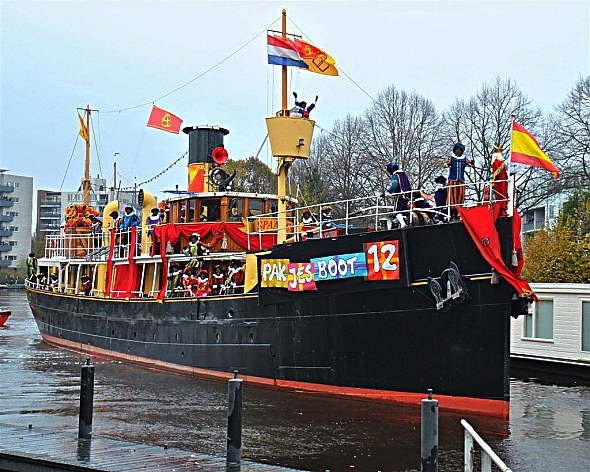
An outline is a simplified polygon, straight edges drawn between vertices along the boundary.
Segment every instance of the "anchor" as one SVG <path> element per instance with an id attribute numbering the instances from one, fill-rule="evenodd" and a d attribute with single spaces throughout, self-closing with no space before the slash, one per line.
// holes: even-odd
<path id="1" fill-rule="evenodd" d="M 451 261 L 449 267 L 442 272 L 440 277 L 436 278 L 429 278 L 428 281 L 429 287 L 435 299 L 437 310 L 446 310 L 451 306 L 450 302 L 461 303 L 468 297 L 467 287 L 461 276 L 457 265 Z M 443 299 L 443 285 L 446 285 L 446 297 Z"/>

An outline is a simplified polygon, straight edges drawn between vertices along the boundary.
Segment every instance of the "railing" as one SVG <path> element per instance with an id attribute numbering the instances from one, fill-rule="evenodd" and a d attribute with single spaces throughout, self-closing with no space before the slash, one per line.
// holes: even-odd
<path id="1" fill-rule="evenodd" d="M 492 468 L 492 462 L 503 472 L 512 472 L 494 452 L 488 444 L 483 440 L 466 420 L 462 419 L 461 424 L 464 429 L 464 472 L 475 472 L 475 461 L 476 451 L 474 445 L 474 440 L 481 449 L 481 472 L 491 472 Z"/>
<path id="2" fill-rule="evenodd" d="M 260 244 L 264 235 L 277 235 L 281 229 L 288 233 L 288 241 L 296 241 L 302 238 L 329 237 L 335 234 L 348 234 L 356 228 L 370 228 L 374 230 L 387 230 L 397 226 L 445 223 L 451 221 L 452 207 L 448 205 L 436 206 L 433 193 L 422 190 L 414 190 L 388 195 L 379 195 L 303 206 L 287 210 L 286 228 L 279 228 L 278 221 L 279 212 L 275 212 L 248 217 L 248 234 L 259 239 Z M 465 183 L 465 199 L 463 206 L 473 206 L 489 200 L 493 192 L 488 181 Z M 408 201 L 407 210 L 397 211 L 397 200 L 404 197 Z M 305 223 L 302 218 L 305 212 L 311 212 L 313 221 Z M 332 213 L 339 217 L 327 216 L 325 210 L 329 207 Z M 270 220 L 275 220 L 275 225 L 264 224 Z M 504 199 L 495 199 L 496 202 L 508 202 Z M 495 184 L 508 181 L 496 180 Z M 442 187 L 449 192 L 451 187 Z"/>
<path id="3" fill-rule="evenodd" d="M 92 233 L 47 235 L 46 240 L 45 257 L 49 258 L 82 260 L 91 261 L 106 261 L 108 257 L 110 232 L 108 230 L 100 233 Z M 131 229 L 124 228 L 115 232 L 114 258 L 125 258 L 129 255 L 131 236 Z M 137 256 L 141 255 L 141 243 L 142 227 L 137 226 L 136 245 L 134 254 Z M 148 236 L 148 250 L 151 249 L 151 241 Z"/>

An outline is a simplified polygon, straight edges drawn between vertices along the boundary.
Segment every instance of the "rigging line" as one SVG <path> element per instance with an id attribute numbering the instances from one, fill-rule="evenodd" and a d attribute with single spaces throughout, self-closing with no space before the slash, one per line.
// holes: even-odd
<path id="1" fill-rule="evenodd" d="M 266 32 L 273 24 L 277 22 L 281 18 L 277 18 L 270 23 L 269 25 L 236 50 L 211 67 L 187 82 L 173 90 L 153 100 L 137 105 L 125 108 L 106 111 L 102 113 L 119 113 L 143 107 L 153 103 L 171 95 L 192 83 L 216 68 L 228 60 L 250 44 L 262 34 Z"/>
<path id="2" fill-rule="evenodd" d="M 92 133 L 95 145 L 96 152 L 99 169 L 99 173 L 102 177 L 103 174 L 102 171 L 98 144 L 94 126 L 92 126 Z M 94 123 L 94 121 L 91 116 L 91 119 Z"/>
<path id="3" fill-rule="evenodd" d="M 151 178 L 145 181 L 138 184 L 136 185 L 139 187 L 154 180 L 155 180 L 161 176 L 169 170 L 188 154 L 189 151 L 187 150 L 176 160 L 165 169 Z M 122 190 L 130 190 L 134 188 L 133 186 L 131 187 L 126 187 L 120 189 Z"/>
<path id="4" fill-rule="evenodd" d="M 355 81 L 342 69 L 340 65 L 337 68 L 343 75 L 347 77 L 349 81 L 350 81 L 360 90 L 368 97 L 374 102 L 377 101 L 365 90 Z M 293 25 L 303 33 L 303 35 L 310 39 L 313 43 L 313 41 L 310 36 L 305 33 L 294 21 L 289 18 L 289 21 L 293 23 Z"/>
<path id="5" fill-rule="evenodd" d="M 71 163 L 77 144 L 79 136 L 77 133 L 75 142 L 65 171 L 64 174 L 59 190 L 61 192 Z"/>
<path id="6" fill-rule="evenodd" d="M 255 159 L 258 159 L 259 155 L 263 148 L 269 136 L 268 133 L 267 133 L 261 144 L 255 157 Z"/>

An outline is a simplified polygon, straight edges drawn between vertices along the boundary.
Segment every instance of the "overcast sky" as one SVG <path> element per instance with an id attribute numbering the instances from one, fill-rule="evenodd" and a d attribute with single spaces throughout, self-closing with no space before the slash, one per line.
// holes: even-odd
<path id="1" fill-rule="evenodd" d="M 124 186 L 144 182 L 162 171 L 188 148 L 186 134 L 172 134 L 146 127 L 152 102 L 184 119 L 184 125 L 205 124 L 224 126 L 231 131 L 224 142 L 231 158 L 240 159 L 256 154 L 266 135 L 264 118 L 280 108 L 280 67 L 267 65 L 266 29 L 280 29 L 281 8 L 287 8 L 289 32 L 299 34 L 334 57 L 341 77 L 326 77 L 290 68 L 291 91 L 296 90 L 303 99 L 321 98 L 311 117 L 325 130 L 348 113 L 361 116 L 381 90 L 391 85 L 423 95 L 442 111 L 457 98 L 468 98 L 497 76 L 511 79 L 546 113 L 564 99 L 576 81 L 590 73 L 589 1 L 370 1 L 151 1 L 1 1 L 1 145 L 0 166 L 14 174 L 33 176 L 36 189 L 60 190 L 74 190 L 83 176 L 84 148 L 80 138 L 73 152 L 79 126 L 75 108 L 89 106 L 101 112 L 92 116 L 100 159 L 93 148 L 91 174 L 106 176 L 112 186 L 114 153 Z M 173 187 L 187 188 L 186 158 L 146 188 L 154 194 Z M 269 150 L 265 147 L 259 157 L 275 169 Z M 190 84 L 162 99 L 158 99 L 194 79 Z"/>

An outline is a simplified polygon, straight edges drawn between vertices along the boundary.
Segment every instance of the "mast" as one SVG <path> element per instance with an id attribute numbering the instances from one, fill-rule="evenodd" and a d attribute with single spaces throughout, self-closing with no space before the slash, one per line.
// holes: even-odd
<path id="1" fill-rule="evenodd" d="M 292 157 L 280 156 L 278 160 L 278 183 L 277 187 L 278 205 L 278 243 L 283 243 L 286 239 L 287 220 L 286 215 L 287 208 L 286 191 L 286 185 L 289 168 L 293 161 Z M 282 109 L 284 118 L 288 116 L 287 81 L 287 66 L 283 65 L 282 68 Z M 286 39 L 287 33 L 287 24 L 286 9 L 282 8 L 282 37 Z"/>
<path id="2" fill-rule="evenodd" d="M 89 105 L 87 105 L 86 112 L 86 127 L 88 134 L 88 138 L 86 141 L 85 166 L 85 175 L 83 183 L 83 201 L 86 206 L 89 206 L 90 202 L 90 115 L 91 111 Z"/>
<path id="3" fill-rule="evenodd" d="M 289 168 L 296 159 L 308 159 L 315 122 L 309 118 L 289 117 L 287 94 L 287 66 L 282 66 L 282 109 L 275 116 L 266 118 L 269 141 L 271 145 L 272 153 L 278 160 L 278 189 L 277 193 L 278 201 L 278 213 L 277 217 L 278 243 L 283 243 L 287 238 L 287 229 L 288 224 L 287 217 L 288 204 L 286 190 L 286 185 Z M 282 9 L 282 37 L 287 38 L 287 23 L 286 10 Z"/>

